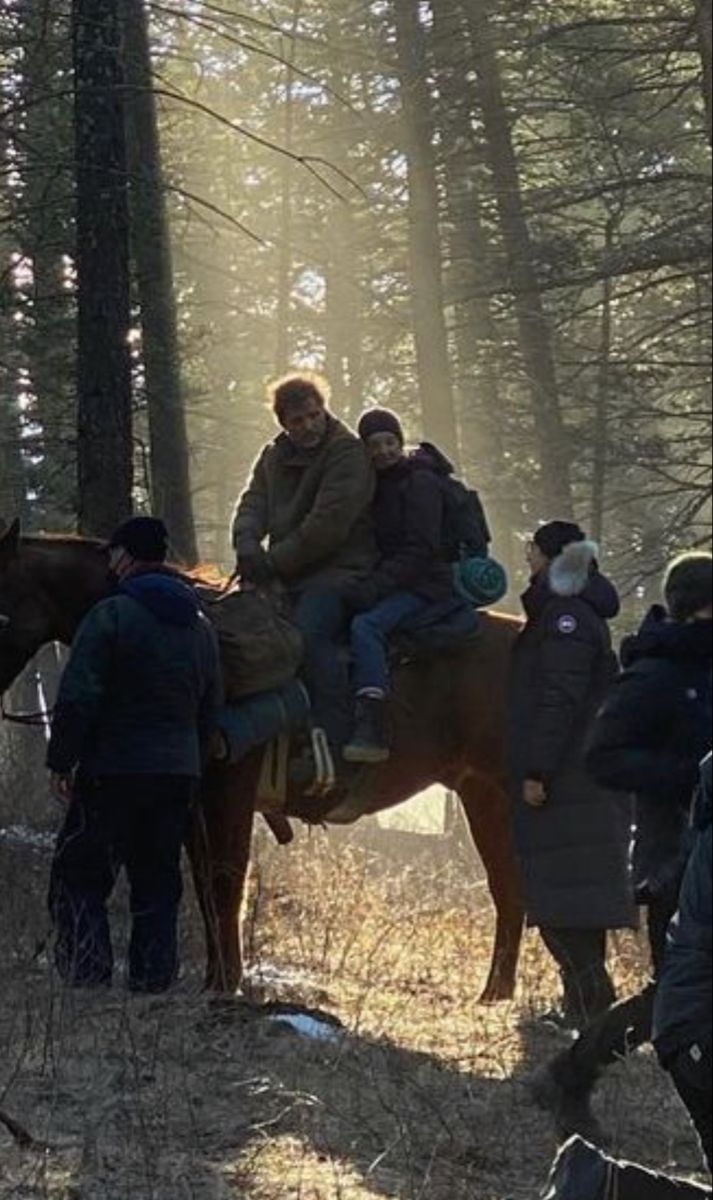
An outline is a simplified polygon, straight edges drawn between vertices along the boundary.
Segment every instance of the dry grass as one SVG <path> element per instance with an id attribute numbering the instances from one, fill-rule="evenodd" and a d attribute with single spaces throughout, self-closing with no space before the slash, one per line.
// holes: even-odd
<path id="1" fill-rule="evenodd" d="M 215 1005 L 199 993 L 200 932 L 189 904 L 185 932 L 186 979 L 174 997 L 131 1002 L 118 986 L 113 995 L 66 994 L 57 989 L 41 946 L 47 930 L 42 901 L 47 862 L 42 852 L 0 846 L 0 1105 L 34 1140 L 25 1150 L 0 1128 L 0 1196 L 31 1200 L 536 1200 L 555 1146 L 548 1122 L 529 1105 L 524 1077 L 561 1044 L 532 1020 L 556 995 L 556 980 L 534 937 L 528 944 L 518 1003 L 496 1009 L 479 1009 L 476 999 L 487 972 L 492 922 L 486 895 L 475 874 L 431 868 L 427 857 L 409 871 L 366 853 L 355 840 L 312 835 L 284 853 L 261 842 L 248 922 L 257 993 L 322 1008 L 342 1019 L 345 1031 L 334 1043 L 311 1042 L 238 1006 Z M 650 1055 L 616 1071 L 600 1097 L 602 1117 L 619 1135 L 623 1152 L 652 1164 L 693 1171 L 697 1154 L 684 1117 Z M 626 938 L 619 948 L 617 969 L 623 987 L 632 987 L 642 972 L 638 945 Z"/>

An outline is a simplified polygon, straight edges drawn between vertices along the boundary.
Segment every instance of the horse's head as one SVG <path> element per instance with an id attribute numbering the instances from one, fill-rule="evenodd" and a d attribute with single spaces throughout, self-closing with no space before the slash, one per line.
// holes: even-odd
<path id="1" fill-rule="evenodd" d="M 44 644 L 50 640 L 50 621 L 43 597 L 34 587 L 23 562 L 20 521 L 15 521 L 0 537 L 0 694 L 5 691 Z"/>
<path id="2" fill-rule="evenodd" d="M 0 696 L 4 693 L 43 646 L 54 641 L 70 641 L 79 622 L 93 602 L 100 598 L 107 586 L 107 560 L 96 543 L 22 537 L 20 523 L 16 520 L 8 529 L 0 529 Z"/>

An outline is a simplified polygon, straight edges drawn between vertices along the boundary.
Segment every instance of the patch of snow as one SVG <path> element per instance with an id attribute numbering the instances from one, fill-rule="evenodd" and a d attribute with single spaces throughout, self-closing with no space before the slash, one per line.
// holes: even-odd
<path id="1" fill-rule="evenodd" d="M 10 827 L 0 829 L 0 843 L 15 848 L 27 848 L 42 852 L 52 850 L 55 842 L 55 835 L 48 833 L 43 833 L 18 824 Z"/>
<path id="2" fill-rule="evenodd" d="M 300 1036 L 312 1041 L 334 1044 L 338 1043 L 342 1037 L 342 1031 L 328 1022 L 306 1014 L 275 1014 L 269 1018 L 271 1023 L 289 1027 Z"/>

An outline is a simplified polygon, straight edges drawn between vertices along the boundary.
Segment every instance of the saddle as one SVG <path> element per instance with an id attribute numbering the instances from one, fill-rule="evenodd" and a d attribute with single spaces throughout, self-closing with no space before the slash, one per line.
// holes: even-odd
<path id="1" fill-rule="evenodd" d="M 325 732 L 302 722 L 291 728 L 286 728 L 266 747 L 257 795 L 258 812 L 301 820 L 308 824 L 349 825 L 378 811 L 380 806 L 375 787 L 383 766 L 342 764 L 337 768 Z M 452 631 L 430 630 L 431 636 L 409 636 L 396 639 L 392 645 L 391 658 L 394 671 L 416 667 L 436 658 L 461 658 L 479 639 L 479 633 L 471 628 L 455 637 Z M 349 655 L 346 645 L 343 654 Z"/>
<path id="2" fill-rule="evenodd" d="M 324 731 L 310 726 L 310 699 L 298 677 L 303 647 L 300 633 L 270 595 L 234 588 L 222 593 L 207 589 L 202 591 L 203 604 L 218 633 L 225 676 L 227 705 L 222 724 L 230 763 L 237 764 L 252 750 L 266 746 L 257 795 L 257 810 L 275 821 L 291 816 L 311 824 L 335 823 L 348 825 L 375 810 L 374 779 L 378 768 L 366 766 L 338 770 Z M 446 601 L 439 612 L 430 611 L 425 621 L 412 623 L 406 633 L 396 636 L 391 647 L 391 660 L 394 671 L 429 659 L 459 656 L 478 635 L 477 614 L 460 599 Z M 347 660 L 350 652 L 346 641 L 342 651 Z"/>

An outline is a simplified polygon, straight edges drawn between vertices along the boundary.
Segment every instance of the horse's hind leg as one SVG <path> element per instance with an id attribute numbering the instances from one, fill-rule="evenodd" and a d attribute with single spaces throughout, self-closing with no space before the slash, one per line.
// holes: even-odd
<path id="1" fill-rule="evenodd" d="M 524 912 L 519 874 L 514 850 L 509 801 L 506 793 L 474 774 L 460 784 L 459 790 L 473 838 L 487 872 L 490 889 L 497 913 L 496 939 L 490 975 L 482 997 L 481 1003 L 496 1003 L 512 999 L 515 993 L 517 974 L 524 927 Z"/>
<path id="2" fill-rule="evenodd" d="M 200 803 L 194 819 L 189 848 L 197 894 L 205 924 L 207 953 L 206 987 L 212 991 L 234 994 L 242 983 L 243 969 L 241 930 L 241 914 L 250 859 L 254 818 L 254 791 L 258 774 L 247 762 L 238 779 L 234 771 L 218 767 L 209 770 L 202 784 Z"/>

